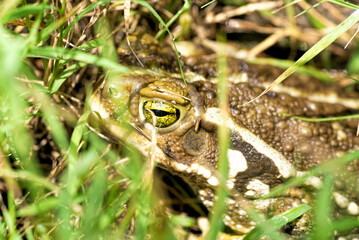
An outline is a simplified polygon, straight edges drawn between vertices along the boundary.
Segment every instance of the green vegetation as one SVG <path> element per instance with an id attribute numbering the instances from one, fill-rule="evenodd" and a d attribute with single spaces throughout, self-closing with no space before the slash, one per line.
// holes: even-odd
<path id="1" fill-rule="evenodd" d="M 0 4 L 0 178 L 0 239 L 118 239 L 131 238 L 176 239 L 180 236 L 186 238 L 197 229 L 195 218 L 176 210 L 171 210 L 164 202 L 163 183 L 154 186 L 153 168 L 136 150 L 113 143 L 88 125 L 89 111 L 88 101 L 93 89 L 105 75 L 128 72 L 128 68 L 118 63 L 115 52 L 116 36 L 125 33 L 125 20 L 122 5 L 130 2 L 104 0 L 94 1 L 30 1 L 2 0 Z M 358 72 L 359 47 L 352 47 L 346 52 L 341 51 L 346 43 L 345 32 L 359 21 L 359 9 L 340 22 L 329 22 L 336 24 L 327 35 L 317 29 L 328 28 L 328 23 L 311 15 L 312 26 L 303 27 L 311 33 L 319 33 L 305 43 L 297 32 L 302 26 L 293 24 L 289 34 L 284 34 L 282 38 L 287 39 L 286 48 L 293 52 L 303 43 L 308 49 L 302 57 L 295 56 L 288 60 L 247 55 L 248 62 L 258 64 L 264 63 L 289 68 L 275 83 L 279 82 L 309 61 L 310 66 L 301 69 L 305 74 L 314 75 L 327 81 L 333 81 L 330 74 L 319 71 L 323 64 L 315 57 L 329 46 L 328 50 L 338 61 L 328 65 L 336 67 L 348 67 L 348 71 L 355 79 Z M 145 1 L 137 0 L 131 3 L 131 28 L 154 28 L 159 39 L 166 37 L 159 24 L 165 28 L 171 41 L 175 42 L 175 36 L 184 37 L 176 40 L 193 40 L 197 34 L 215 40 L 220 34 L 227 34 L 228 42 L 232 40 L 222 24 L 231 17 L 225 16 L 224 20 L 204 19 L 206 15 L 230 12 L 219 2 L 213 2 L 202 9 L 198 6 L 190 6 L 189 1 L 168 1 L 168 10 L 160 3 L 152 5 Z M 312 234 L 312 239 L 332 239 L 334 232 L 345 233 L 359 226 L 358 217 L 335 219 L 331 216 L 333 203 L 331 196 L 334 174 L 341 167 L 359 158 L 359 152 L 352 152 L 317 167 L 301 178 L 297 178 L 274 190 L 270 196 L 283 192 L 287 188 L 304 182 L 307 177 L 323 176 L 323 186 L 317 193 L 313 210 L 315 229 Z M 302 205 L 281 215 L 265 220 L 254 211 L 250 216 L 260 224 L 244 239 L 256 239 L 268 232 L 275 239 L 288 239 L 279 232 L 272 232 L 311 209 L 308 205 Z M 223 230 L 221 216 L 225 210 L 224 199 L 226 195 L 225 186 L 220 184 L 218 200 L 210 217 L 212 226 L 206 238 L 213 239 Z M 268 9 L 257 9 L 256 14 L 269 22 L 277 16 Z M 325 3 L 349 9 L 359 7 L 343 1 L 332 0 Z M 220 135 L 221 150 L 228 148 L 227 134 L 224 128 Z M 198 215 L 205 215 L 196 200 L 190 199 L 189 204 Z M 185 34 L 189 27 L 180 19 L 185 14 L 192 17 L 190 23 L 190 34 Z M 270 35 L 282 26 L 275 26 L 256 33 Z M 226 154 L 222 154 L 221 170 L 226 180 Z M 246 6 L 247 1 L 224 1 L 235 6 Z M 221 55 L 218 59 L 220 69 L 226 67 L 225 57 Z M 189 198 L 186 191 L 174 183 L 183 198 Z M 221 71 L 220 80 L 225 81 L 225 71 Z M 249 31 L 257 31 L 259 23 Z M 305 17 L 308 12 L 303 12 L 301 17 Z M 357 40 L 353 38 L 352 43 L 356 44 Z M 198 15 L 192 16 L 191 10 Z M 226 99 L 225 93 L 220 99 Z M 249 11 L 243 14 L 253 14 Z M 296 21 L 291 18 L 288 22 Z"/>

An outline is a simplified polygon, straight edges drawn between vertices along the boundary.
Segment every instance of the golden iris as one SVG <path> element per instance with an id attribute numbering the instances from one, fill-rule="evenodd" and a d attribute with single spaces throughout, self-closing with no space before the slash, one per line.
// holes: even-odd
<path id="1" fill-rule="evenodd" d="M 146 121 L 152 124 L 153 122 L 152 113 L 156 118 L 156 122 L 155 126 L 160 128 L 164 128 L 170 126 L 177 121 L 180 117 L 180 113 L 179 109 L 170 104 L 166 102 L 158 101 L 146 101 L 143 105 L 143 111 L 145 118 Z"/>

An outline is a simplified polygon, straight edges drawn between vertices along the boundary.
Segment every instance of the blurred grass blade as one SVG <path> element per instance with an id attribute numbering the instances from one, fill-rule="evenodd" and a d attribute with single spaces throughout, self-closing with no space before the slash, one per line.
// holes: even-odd
<path id="1" fill-rule="evenodd" d="M 33 88 L 32 90 L 32 94 L 36 99 L 44 115 L 44 118 L 46 122 L 47 126 L 49 126 L 50 130 L 51 133 L 57 145 L 62 153 L 64 153 L 68 150 L 69 144 L 67 132 L 63 123 L 60 119 L 59 113 L 56 107 L 56 105 L 51 102 L 49 98 L 44 92 L 37 88 Z"/>
<path id="2" fill-rule="evenodd" d="M 333 239 L 334 235 L 334 230 L 333 232 L 331 221 L 330 221 L 332 214 L 333 210 L 332 203 L 332 189 L 334 181 L 334 177 L 331 172 L 324 177 L 323 182 L 323 186 L 319 190 L 316 196 L 315 203 L 314 214 L 315 230 L 313 233 L 313 239 Z"/>
<path id="3" fill-rule="evenodd" d="M 0 167 L 0 176 L 3 177 L 14 178 L 19 180 L 23 180 L 25 182 L 31 182 L 41 186 L 46 189 L 50 190 L 51 191 L 58 191 L 58 187 L 54 184 L 47 180 L 46 178 L 38 176 L 28 171 L 22 170 L 12 171 L 14 170 L 1 169 Z"/>
<path id="4" fill-rule="evenodd" d="M 59 9 L 53 6 L 47 6 L 43 7 L 42 5 L 29 4 L 29 5 L 22 6 L 14 10 L 7 12 L 6 15 L 1 18 L 0 19 L 1 23 L 4 24 L 8 23 L 17 19 L 40 13 L 41 12 L 44 10 L 51 10 L 59 11 Z"/>
<path id="5" fill-rule="evenodd" d="M 99 231 L 100 229 L 98 225 L 100 224 L 98 220 L 102 214 L 103 203 L 106 193 L 108 186 L 107 178 L 107 174 L 103 163 L 100 163 L 96 168 L 96 170 L 94 174 L 90 185 L 86 191 L 86 195 L 87 201 L 84 205 L 83 211 L 85 218 L 83 219 L 83 223 L 82 227 L 78 231 L 80 236 L 86 233 L 85 238 L 100 239 L 102 231 Z"/>
<path id="6" fill-rule="evenodd" d="M 356 114 L 344 116 L 333 117 L 323 118 L 310 118 L 294 116 L 289 114 L 283 113 L 279 113 L 287 117 L 289 117 L 300 120 L 304 121 L 313 122 L 317 122 L 332 121 L 336 121 L 340 120 L 349 119 L 359 118 L 359 114 Z"/>
<path id="7" fill-rule="evenodd" d="M 16 229 L 16 220 L 12 218 L 8 210 L 3 207 L 2 206 L 1 210 L 3 217 L 5 223 L 6 223 L 9 239 L 10 240 L 20 240 L 22 239 L 17 230 Z"/>
<path id="8" fill-rule="evenodd" d="M 7 135 L 11 137 L 12 142 L 11 147 L 18 161 L 20 161 L 26 169 L 34 172 L 38 172 L 38 167 L 35 160 L 32 156 L 32 139 L 28 131 L 25 126 L 25 121 L 27 120 L 24 109 L 26 109 L 29 105 L 23 98 L 22 94 L 25 92 L 17 81 L 15 81 L 15 77 L 22 68 L 22 60 L 24 59 L 27 48 L 25 40 L 21 37 L 15 36 L 10 36 L 0 24 L 0 97 L 1 101 L 0 109 L 3 111 L 0 116 L 4 116 L 4 130 Z"/>
<path id="9" fill-rule="evenodd" d="M 56 208 L 61 204 L 60 200 L 56 197 L 49 197 L 45 199 L 32 204 L 25 206 L 22 208 L 18 210 L 17 215 L 19 217 L 31 216 L 40 215 L 48 212 Z"/>
<path id="10" fill-rule="evenodd" d="M 347 1 L 337 0 L 328 0 L 328 2 L 332 2 L 332 3 L 340 5 L 346 7 L 354 9 L 359 9 L 359 6 L 358 6 Z"/>
<path id="11" fill-rule="evenodd" d="M 0 19 L 9 12 L 12 10 L 10 9 L 14 9 L 18 3 L 19 2 L 21 1 L 17 0 L 3 0 L 1 1 L 0 2 Z"/>
<path id="12" fill-rule="evenodd" d="M 109 70 L 113 70 L 122 73 L 128 72 L 129 70 L 128 68 L 118 63 L 102 57 L 100 57 L 86 53 L 80 50 L 74 49 L 68 50 L 70 49 L 65 49 L 58 47 L 34 47 L 29 50 L 28 57 L 33 57 L 53 59 L 58 59 L 75 60 L 89 64 L 97 65 Z"/>
<path id="13" fill-rule="evenodd" d="M 97 162 L 101 160 L 98 155 L 94 148 L 91 148 L 87 151 L 82 153 L 82 154 L 78 159 L 74 159 L 71 163 L 67 168 L 66 173 L 63 175 L 62 180 L 63 183 L 66 187 L 60 190 L 58 198 L 62 204 L 58 207 L 57 218 L 61 220 L 61 225 L 60 223 L 57 229 L 57 234 L 58 238 L 63 239 L 70 239 L 70 235 L 71 237 L 75 231 L 76 227 L 71 222 L 72 217 L 74 213 L 74 207 L 78 204 L 79 190 L 84 183 L 87 178 L 91 176 L 90 172 L 92 172 Z"/>
<path id="14" fill-rule="evenodd" d="M 356 228 L 358 229 L 359 227 L 359 219 L 356 217 L 344 217 L 346 218 L 342 218 L 333 222 L 333 230 L 335 230 L 339 232 L 340 233 L 344 233 Z"/>
<path id="15" fill-rule="evenodd" d="M 278 186 L 271 190 L 269 194 L 264 197 L 265 198 L 269 198 L 274 197 L 282 193 L 287 189 L 292 186 L 294 186 L 299 185 L 305 182 L 309 177 L 318 175 L 319 173 L 324 174 L 328 173 L 332 173 L 341 167 L 346 165 L 358 159 L 359 159 L 359 150 L 356 151 L 347 153 L 340 157 L 329 160 L 311 169 L 310 171 L 295 178 L 287 181 L 285 183 Z"/>
<path id="16" fill-rule="evenodd" d="M 295 16 L 295 18 L 297 18 L 306 13 L 310 15 L 309 11 L 314 8 L 315 8 L 321 4 L 327 1 L 328 0 L 323 0 L 319 2 L 313 5 L 312 5 L 308 8 L 304 10 Z"/>
<path id="17" fill-rule="evenodd" d="M 216 194 L 217 198 L 215 201 L 212 214 L 211 213 L 210 222 L 211 226 L 206 236 L 206 239 L 216 239 L 219 233 L 223 227 L 223 222 L 222 218 L 226 211 L 226 199 L 228 195 L 226 184 L 228 177 L 229 166 L 228 159 L 228 150 L 230 147 L 230 132 L 224 121 L 224 124 L 219 126 L 218 133 L 218 147 L 219 151 L 218 158 L 218 172 L 219 184 L 216 190 Z M 228 111 L 229 106 L 228 99 L 228 89 L 227 66 L 226 45 L 224 44 L 222 49 L 217 52 L 217 63 L 219 76 L 218 91 L 218 99 L 220 111 L 222 116 L 228 116 L 230 115 Z M 227 42 L 226 41 L 225 37 L 221 35 L 218 35 L 219 40 L 223 43 Z"/>
<path id="18" fill-rule="evenodd" d="M 77 47 L 79 49 L 84 51 L 88 51 L 95 48 L 100 47 L 101 47 L 106 44 L 106 39 L 102 37 L 98 37 L 100 38 L 96 38 L 89 41 Z"/>
<path id="19" fill-rule="evenodd" d="M 75 196 L 76 192 L 83 182 L 82 182 L 84 178 L 88 175 L 95 163 L 100 160 L 99 156 L 95 150 L 94 149 L 90 149 L 89 151 L 83 153 L 79 159 L 73 159 L 77 161 L 72 163 L 68 166 L 68 171 L 65 178 L 64 178 L 66 183 L 67 189 L 70 195 L 71 196 Z"/>
<path id="20" fill-rule="evenodd" d="M 288 68 L 294 64 L 295 62 L 291 60 L 287 60 L 272 58 L 255 58 L 251 59 L 246 59 L 245 61 L 252 64 L 269 65 L 284 69 Z M 304 75 L 308 75 L 313 77 L 319 79 L 324 82 L 329 83 L 335 82 L 335 80 L 331 77 L 329 73 L 321 71 L 318 69 L 314 67 L 310 66 L 303 66 L 296 71 Z"/>
<path id="21" fill-rule="evenodd" d="M 268 226 L 273 227 L 271 228 L 279 229 L 291 221 L 301 216 L 312 208 L 311 206 L 304 204 L 299 206 L 295 207 L 280 215 L 275 216 L 268 220 L 258 224 L 255 228 L 244 237 L 243 240 L 255 240 L 259 239 L 264 236 L 271 231 L 267 231 Z"/>

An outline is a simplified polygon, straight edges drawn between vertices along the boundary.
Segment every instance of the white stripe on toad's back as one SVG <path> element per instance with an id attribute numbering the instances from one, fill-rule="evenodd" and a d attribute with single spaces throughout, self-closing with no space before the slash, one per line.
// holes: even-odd
<path id="1" fill-rule="evenodd" d="M 247 142 L 250 145 L 258 152 L 262 154 L 271 160 L 277 168 L 281 176 L 285 178 L 288 178 L 296 175 L 296 171 L 293 165 L 289 162 L 287 160 L 282 154 L 270 146 L 261 139 L 247 129 L 238 125 L 229 117 L 225 117 L 221 115 L 219 108 L 207 108 L 205 115 L 205 119 L 208 121 L 218 125 L 226 125 L 230 129 L 236 133 L 241 137 L 243 141 Z M 227 121 L 223 121 L 223 119 L 227 119 Z"/>
<path id="2" fill-rule="evenodd" d="M 227 153 L 229 165 L 229 178 L 233 178 L 240 172 L 246 171 L 248 166 L 247 167 L 247 162 L 244 156 L 241 152 L 236 150 L 228 149 Z"/>

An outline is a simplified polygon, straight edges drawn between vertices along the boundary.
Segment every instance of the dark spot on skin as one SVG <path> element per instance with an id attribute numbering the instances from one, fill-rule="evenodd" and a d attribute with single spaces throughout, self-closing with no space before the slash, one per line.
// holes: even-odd
<path id="1" fill-rule="evenodd" d="M 187 153 L 191 155 L 197 155 L 201 154 L 204 149 L 205 149 L 207 141 L 206 139 L 207 135 L 205 132 L 206 131 L 201 130 L 198 132 L 196 132 L 192 127 L 186 134 L 184 138 L 184 148 Z"/>

